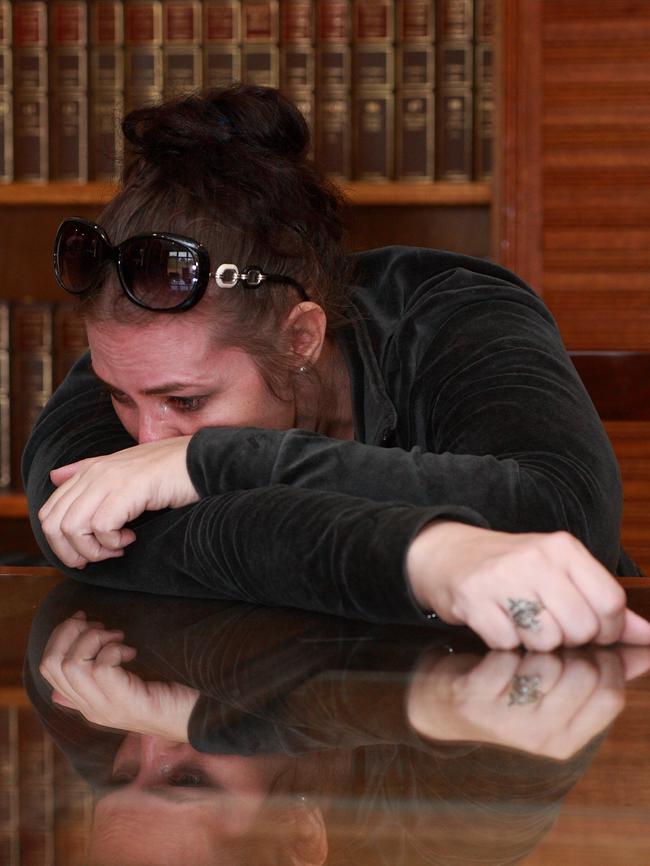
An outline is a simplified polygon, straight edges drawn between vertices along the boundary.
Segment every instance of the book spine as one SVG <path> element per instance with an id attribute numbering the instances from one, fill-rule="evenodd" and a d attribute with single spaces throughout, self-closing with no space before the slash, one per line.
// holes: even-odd
<path id="1" fill-rule="evenodd" d="M 279 87 L 279 7 L 278 0 L 243 0 L 242 11 L 242 80 L 247 83 L 262 86 Z"/>
<path id="2" fill-rule="evenodd" d="M 12 481 L 14 487 L 19 487 L 21 482 L 20 464 L 23 449 L 36 419 L 52 392 L 52 309 L 49 303 L 14 303 L 11 312 L 12 379 L 11 386 L 12 422 L 11 427 L 12 462 Z"/>
<path id="3" fill-rule="evenodd" d="M 18 757 L 18 711 L 16 707 L 1 706 L 0 711 L 0 862 L 6 866 L 19 866 L 20 851 L 19 843 Z"/>
<path id="4" fill-rule="evenodd" d="M 403 181 L 430 182 L 434 174 L 434 88 L 435 82 L 434 43 L 435 33 L 433 5 L 429 0 L 399 0 L 397 8 L 397 60 L 396 83 L 396 178 Z"/>
<path id="5" fill-rule="evenodd" d="M 280 86 L 284 94 L 292 100 L 302 113 L 309 127 L 313 142 L 315 94 L 314 6 L 309 0 L 285 0 L 281 7 L 280 32 Z"/>
<path id="6" fill-rule="evenodd" d="M 10 432 L 11 428 L 10 377 L 11 366 L 10 359 L 10 306 L 8 301 L 0 301 L 0 488 L 7 488 L 11 483 L 11 439 Z"/>
<path id="7" fill-rule="evenodd" d="M 159 102 L 162 97 L 163 74 L 162 67 L 162 0 L 125 0 L 124 13 L 125 21 L 125 108 L 127 112 L 143 105 Z"/>
<path id="8" fill-rule="evenodd" d="M 0 183 L 10 183 L 13 179 L 13 69 L 12 46 L 12 23 L 11 4 L 6 0 L 0 0 Z"/>
<path id="9" fill-rule="evenodd" d="M 54 866 L 54 807 L 53 784 L 53 744 L 31 707 L 19 707 L 18 712 L 18 775 L 20 862 L 22 866 Z"/>
<path id="10" fill-rule="evenodd" d="M 241 79 L 241 0 L 207 0 L 203 4 L 203 83 L 205 89 L 222 89 Z"/>
<path id="11" fill-rule="evenodd" d="M 351 8 L 349 0 L 318 0 L 316 19 L 316 106 L 314 150 L 317 164 L 331 179 L 339 181 L 349 180 L 352 176 L 352 104 L 351 89 L 352 85 L 351 58 Z"/>
<path id="12" fill-rule="evenodd" d="M 55 748 L 53 756 L 54 796 L 54 837 L 55 863 L 67 866 L 82 866 L 86 862 L 85 855 L 89 839 L 93 803 L 91 789 L 74 770 L 63 755 Z"/>
<path id="13" fill-rule="evenodd" d="M 354 44 L 353 67 L 354 92 L 353 101 L 353 153 L 354 175 L 357 180 L 380 182 L 391 180 L 394 172 L 394 71 L 395 64 L 394 49 L 394 11 L 393 0 L 355 0 L 353 8 L 354 15 L 353 24 Z"/>
<path id="14" fill-rule="evenodd" d="M 201 89 L 202 83 L 201 29 L 202 25 L 201 4 L 195 0 L 185 0 L 181 2 L 174 0 L 163 0 L 163 94 L 166 99 Z"/>
<path id="15" fill-rule="evenodd" d="M 14 176 L 16 181 L 33 182 L 47 182 L 49 173 L 48 156 L 48 106 L 47 3 L 28 0 L 15 0 L 13 9 L 14 149 Z"/>
<path id="16" fill-rule="evenodd" d="M 73 365 L 88 348 L 85 326 L 83 320 L 74 303 L 70 302 L 64 302 L 56 305 L 54 311 L 53 356 L 54 360 L 53 383 L 54 389 L 60 385 Z"/>
<path id="17" fill-rule="evenodd" d="M 474 118 L 474 179 L 478 181 L 491 180 L 493 173 L 494 104 L 494 0 L 476 0 L 475 15 L 475 95 Z"/>
<path id="18" fill-rule="evenodd" d="M 50 179 L 55 181 L 88 182 L 88 75 L 87 4 L 78 0 L 58 0 L 50 4 L 50 47 L 49 51 L 50 67 L 49 71 L 50 79 Z"/>
<path id="19" fill-rule="evenodd" d="M 124 14 L 123 3 L 110 0 L 94 0 L 90 8 L 90 46 L 89 50 L 90 84 L 90 122 L 89 138 L 90 176 L 97 181 L 116 182 L 118 174 L 118 167 L 123 156 L 123 140 L 120 124 L 124 111 Z"/>
<path id="20" fill-rule="evenodd" d="M 472 179 L 473 171 L 473 0 L 439 0 L 438 7 L 437 44 L 437 96 L 436 117 L 437 123 L 436 178 L 440 180 L 457 181 L 468 181 Z"/>

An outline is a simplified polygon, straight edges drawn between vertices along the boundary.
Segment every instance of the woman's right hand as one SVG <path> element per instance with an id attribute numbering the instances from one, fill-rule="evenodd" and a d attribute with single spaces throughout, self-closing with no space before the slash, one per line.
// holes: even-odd
<path id="1" fill-rule="evenodd" d="M 492 651 L 483 656 L 467 653 L 441 655 L 439 651 L 426 654 L 419 662 L 410 682 L 406 702 L 406 714 L 412 727 L 422 736 L 432 740 L 492 743 L 560 760 L 568 759 L 614 721 L 624 707 L 626 682 L 644 674 L 650 669 L 650 647 L 618 647 L 613 649 L 593 648 L 540 654 Z"/>
<path id="2" fill-rule="evenodd" d="M 625 592 L 618 582 L 587 550 L 576 538 L 565 532 L 509 534 L 450 521 L 435 521 L 420 531 L 409 548 L 406 564 L 408 579 L 416 600 L 424 610 L 432 610 L 446 623 L 469 626 L 493 649 L 513 649 L 520 645 L 534 651 L 549 651 L 561 646 L 573 647 L 592 642 L 603 645 L 619 642 L 642 645 L 650 644 L 650 623 L 627 608 Z"/>

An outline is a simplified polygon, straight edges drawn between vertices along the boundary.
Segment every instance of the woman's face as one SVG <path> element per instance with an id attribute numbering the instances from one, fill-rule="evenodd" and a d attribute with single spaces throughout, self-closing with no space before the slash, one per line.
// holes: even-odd
<path id="1" fill-rule="evenodd" d="M 143 324 L 89 323 L 87 329 L 94 372 L 107 388 L 118 416 L 128 433 L 140 443 L 192 434 L 201 428 L 213 426 L 247 426 L 275 429 L 289 429 L 295 425 L 295 405 L 293 399 L 281 400 L 270 391 L 251 356 L 241 349 L 218 346 L 204 318 L 195 312 L 161 316 Z"/>

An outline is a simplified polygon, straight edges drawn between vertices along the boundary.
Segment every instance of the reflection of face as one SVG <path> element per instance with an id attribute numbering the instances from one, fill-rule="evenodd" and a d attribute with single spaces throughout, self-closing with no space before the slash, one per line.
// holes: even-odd
<path id="1" fill-rule="evenodd" d="M 117 787 L 99 800 L 95 811 L 88 863 L 148 866 L 184 865 L 199 866 L 215 863 L 217 851 L 247 833 L 289 760 L 283 756 L 240 757 L 201 754 L 187 744 L 175 743 L 161 738 L 128 734 L 117 753 L 113 764 L 113 778 Z"/>
<path id="2" fill-rule="evenodd" d="M 88 323 L 88 337 L 94 371 L 107 385 L 117 414 L 128 433 L 140 443 L 191 434 L 207 426 L 251 426 L 274 429 L 289 429 L 295 425 L 295 407 L 293 401 L 284 401 L 272 394 L 250 355 L 239 349 L 217 345 L 205 319 L 190 313 L 161 315 L 144 324 Z"/>

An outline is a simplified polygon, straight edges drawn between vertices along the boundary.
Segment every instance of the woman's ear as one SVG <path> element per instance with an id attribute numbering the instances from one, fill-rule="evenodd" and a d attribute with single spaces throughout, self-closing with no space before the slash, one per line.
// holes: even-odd
<path id="1" fill-rule="evenodd" d="M 318 304 L 309 301 L 297 304 L 291 311 L 284 322 L 284 330 L 287 337 L 288 349 L 295 355 L 299 365 L 312 366 L 317 362 L 322 350 L 326 334 L 327 320 L 324 310 Z"/>
<path id="2" fill-rule="evenodd" d="M 326 827 L 321 809 L 304 798 L 300 798 L 298 804 L 292 808 L 295 829 L 289 852 L 292 866 L 321 866 L 325 863 L 328 853 L 328 844 Z"/>

